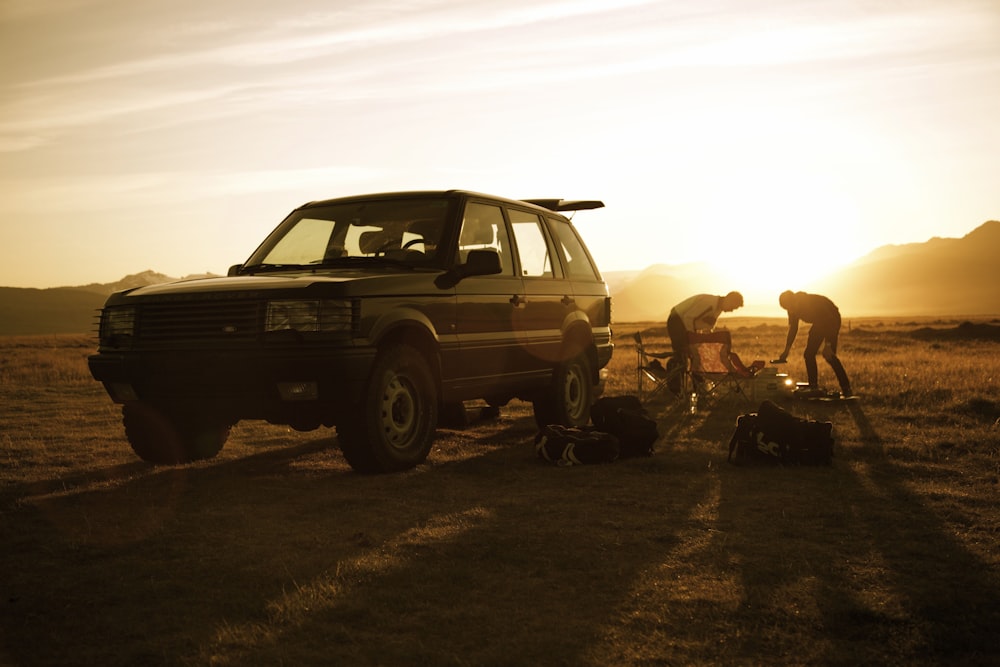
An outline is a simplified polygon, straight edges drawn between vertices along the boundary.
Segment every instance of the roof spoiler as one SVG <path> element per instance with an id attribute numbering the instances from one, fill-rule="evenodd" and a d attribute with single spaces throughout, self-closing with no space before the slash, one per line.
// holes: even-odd
<path id="1" fill-rule="evenodd" d="M 596 200 L 573 200 L 551 199 L 524 199 L 523 201 L 554 211 L 574 211 L 595 209 L 604 207 L 604 203 Z"/>

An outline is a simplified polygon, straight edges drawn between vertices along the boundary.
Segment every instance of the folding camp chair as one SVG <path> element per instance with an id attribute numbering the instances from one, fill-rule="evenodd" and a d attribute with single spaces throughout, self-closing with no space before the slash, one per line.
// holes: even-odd
<path id="1" fill-rule="evenodd" d="M 765 365 L 763 361 L 756 361 L 747 367 L 731 348 L 731 334 L 726 329 L 708 333 L 688 333 L 689 344 L 687 364 L 679 364 L 673 360 L 673 350 L 653 352 L 646 348 L 640 332 L 634 334 L 637 353 L 637 391 L 640 401 L 645 402 L 661 392 L 670 398 L 684 397 L 690 401 L 691 412 L 695 412 L 699 403 L 704 405 L 706 400 L 732 393 L 742 396 L 747 402 L 751 402 L 754 377 Z"/>
<path id="2" fill-rule="evenodd" d="M 686 369 L 683 365 L 672 364 L 673 350 L 654 352 L 648 350 L 644 343 L 640 332 L 635 332 L 634 339 L 636 344 L 637 356 L 636 372 L 637 376 L 637 394 L 641 402 L 647 401 L 661 392 L 669 396 L 674 397 L 685 393 Z"/>
<path id="3" fill-rule="evenodd" d="M 764 361 L 755 361 L 748 368 L 731 349 L 731 334 L 726 329 L 707 333 L 688 333 L 690 369 L 692 398 L 692 412 L 702 399 L 721 396 L 725 394 L 737 394 L 750 404 L 753 378 L 764 365 Z"/>

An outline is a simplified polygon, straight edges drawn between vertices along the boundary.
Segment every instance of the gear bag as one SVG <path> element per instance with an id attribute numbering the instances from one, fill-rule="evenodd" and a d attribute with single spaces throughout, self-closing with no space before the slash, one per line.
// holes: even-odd
<path id="1" fill-rule="evenodd" d="M 535 447 L 537 455 L 543 460 L 562 466 L 603 463 L 615 462 L 619 455 L 619 441 L 614 435 L 589 428 L 566 427 L 561 425 L 551 424 L 542 428 L 535 436 Z"/>
<path id="2" fill-rule="evenodd" d="M 732 464 L 741 465 L 757 463 L 775 463 L 809 465 L 829 465 L 833 456 L 832 422 L 822 422 L 799 417 L 785 410 L 770 400 L 765 400 L 760 405 L 757 412 L 738 416 L 735 430 L 730 441 L 728 459 Z"/>
<path id="3" fill-rule="evenodd" d="M 591 406 L 591 420 L 597 430 L 613 434 L 619 441 L 620 458 L 652 456 L 654 452 L 654 445 L 659 437 L 656 421 L 650 418 L 637 397 L 632 395 L 602 397 Z"/>

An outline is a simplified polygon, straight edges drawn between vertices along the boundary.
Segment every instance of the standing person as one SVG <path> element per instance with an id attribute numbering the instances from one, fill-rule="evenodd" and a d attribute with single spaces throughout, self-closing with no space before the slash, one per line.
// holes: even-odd
<path id="1" fill-rule="evenodd" d="M 688 349 L 688 332 L 713 331 L 720 313 L 733 311 L 743 306 L 744 302 L 743 296 L 738 292 L 733 291 L 724 296 L 705 294 L 694 295 L 675 305 L 671 310 L 666 323 L 673 350 L 673 364 L 683 363 L 686 368 Z"/>
<path id="2" fill-rule="evenodd" d="M 791 347 L 796 337 L 800 320 L 813 324 L 808 334 L 806 347 L 803 354 L 807 372 L 808 387 L 805 392 L 813 394 L 818 392 L 818 373 L 816 357 L 821 345 L 825 342 L 822 354 L 835 373 L 844 397 L 848 397 L 853 395 L 849 379 L 836 353 L 841 322 L 840 309 L 826 296 L 801 292 L 784 291 L 779 295 L 779 305 L 788 312 L 789 326 L 785 348 L 777 361 L 785 362 Z"/>

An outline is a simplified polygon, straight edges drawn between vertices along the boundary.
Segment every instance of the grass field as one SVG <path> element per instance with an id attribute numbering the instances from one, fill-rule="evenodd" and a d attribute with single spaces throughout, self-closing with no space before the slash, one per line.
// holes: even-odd
<path id="1" fill-rule="evenodd" d="M 260 423 L 241 423 L 218 458 L 192 466 L 156 468 L 135 459 L 124 438 L 119 412 L 85 368 L 94 342 L 85 336 L 0 337 L 0 665 L 1000 665 L 1000 344 L 989 330 L 952 321 L 864 321 L 845 322 L 840 355 L 863 400 L 853 405 L 786 403 L 796 414 L 834 422 L 835 460 L 831 467 L 734 467 L 725 458 L 736 416 L 755 408 L 736 397 L 706 405 L 694 415 L 662 399 L 649 405 L 662 433 L 655 456 L 598 466 L 552 467 L 534 456 L 531 408 L 519 403 L 462 431 L 442 430 L 426 465 L 400 475 L 364 476 L 353 473 L 340 456 L 332 430 L 301 433 Z M 634 331 L 641 328 L 648 346 L 666 345 L 663 325 L 618 325 L 607 394 L 635 393 Z M 731 319 L 734 347 L 745 361 L 774 358 L 784 344 L 783 322 Z M 802 332 L 785 371 L 803 380 Z M 833 384 L 832 371 L 820 360 L 820 380 Z"/>

